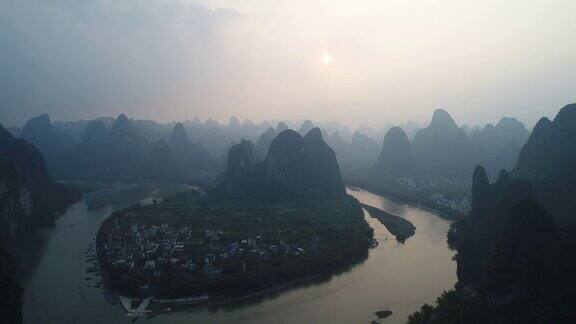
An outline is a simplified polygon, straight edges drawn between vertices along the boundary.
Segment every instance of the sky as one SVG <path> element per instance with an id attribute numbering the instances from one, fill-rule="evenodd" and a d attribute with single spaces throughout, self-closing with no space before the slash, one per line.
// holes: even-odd
<path id="1" fill-rule="evenodd" d="M 232 115 L 257 121 L 265 119 L 310 119 L 320 121 L 338 121 L 350 125 L 364 124 L 378 128 L 387 123 L 398 123 L 408 120 L 427 122 L 436 108 L 446 109 L 460 123 L 473 124 L 496 123 L 501 116 L 514 116 L 531 126 L 542 116 L 553 117 L 562 106 L 576 101 L 576 0 L 482 0 L 196 0 L 0 0 L 0 122 L 9 126 L 23 124 L 28 118 L 47 112 L 53 120 L 87 119 L 124 113 L 134 117 L 166 121 L 191 119 L 195 116 L 225 121 Z"/>

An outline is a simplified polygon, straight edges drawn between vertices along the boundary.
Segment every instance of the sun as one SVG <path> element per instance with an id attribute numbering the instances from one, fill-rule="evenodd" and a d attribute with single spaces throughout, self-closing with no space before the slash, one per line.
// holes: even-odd
<path id="1" fill-rule="evenodd" d="M 324 54 L 322 57 L 322 61 L 325 65 L 329 65 L 332 64 L 333 60 L 332 56 L 328 54 Z"/>

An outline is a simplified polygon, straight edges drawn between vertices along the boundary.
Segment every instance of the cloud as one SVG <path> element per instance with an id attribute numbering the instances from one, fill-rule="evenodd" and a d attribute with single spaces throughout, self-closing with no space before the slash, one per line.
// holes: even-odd
<path id="1" fill-rule="evenodd" d="M 426 122 L 434 108 L 446 108 L 460 123 L 495 123 L 503 115 L 516 116 L 530 124 L 543 115 L 552 117 L 562 105 L 576 100 L 576 66 L 571 64 L 576 53 L 576 23 L 573 18 L 576 3 L 563 0 L 458 1 L 440 0 L 341 0 L 319 1 L 300 0 L 280 1 L 256 0 L 0 0 L 0 120 L 8 125 L 21 123 L 33 115 L 48 112 L 56 119 L 67 120 L 125 113 L 138 117 L 165 120 L 199 117 L 227 120 L 230 115 L 259 120 L 267 118 L 337 120 L 351 124 L 363 122 L 377 128 L 388 122 L 402 122 L 408 119 Z M 332 65 L 322 64 L 322 57 L 327 52 L 333 57 Z"/>
<path id="2" fill-rule="evenodd" d="M 115 114 L 121 111 L 137 114 L 140 109 L 151 109 L 153 103 L 160 109 L 163 102 L 170 104 L 171 89 L 178 89 L 197 80 L 207 73 L 212 54 L 218 50 L 220 35 L 228 22 L 239 18 L 239 14 L 232 9 L 211 9 L 199 5 L 157 0 L 141 1 L 121 0 L 85 1 L 60 0 L 56 1 L 0 1 L 0 58 L 3 66 L 0 79 L 1 119 L 8 121 L 20 121 L 32 115 L 47 111 L 61 118 L 75 118 L 105 114 Z"/>

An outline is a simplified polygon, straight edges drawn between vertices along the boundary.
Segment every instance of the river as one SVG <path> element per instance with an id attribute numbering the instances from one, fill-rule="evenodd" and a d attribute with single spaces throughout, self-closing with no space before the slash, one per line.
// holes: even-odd
<path id="1" fill-rule="evenodd" d="M 393 316 L 383 319 L 379 323 L 404 323 L 408 315 L 418 309 L 424 303 L 431 303 L 445 290 L 452 288 L 456 280 L 456 264 L 452 259 L 455 253 L 447 247 L 446 236 L 450 223 L 430 211 L 399 203 L 363 190 L 348 189 L 349 193 L 364 203 L 403 217 L 413 223 L 417 232 L 403 244 L 398 243 L 385 227 L 365 212 L 365 216 L 380 244 L 369 252 L 369 257 L 363 262 L 324 281 L 296 287 L 280 293 L 247 303 L 214 310 L 203 309 L 157 316 L 148 320 L 141 317 L 137 322 L 156 323 L 368 323 L 376 318 L 374 312 L 387 308 L 393 312 Z M 89 212 L 84 199 L 69 208 L 56 222 L 54 227 L 41 233 L 43 242 L 39 258 L 25 283 L 25 292 L 23 309 L 24 323 L 131 323 L 132 319 L 126 316 L 120 306 L 108 303 L 104 297 L 102 288 L 86 287 L 96 283 L 96 279 L 86 280 L 88 264 L 84 253 L 93 242 L 100 223 L 114 211 L 124 206 L 108 207 Z"/>

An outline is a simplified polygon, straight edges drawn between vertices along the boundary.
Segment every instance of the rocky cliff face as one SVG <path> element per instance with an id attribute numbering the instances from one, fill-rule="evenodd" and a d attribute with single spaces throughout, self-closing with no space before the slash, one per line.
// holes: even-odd
<path id="1" fill-rule="evenodd" d="M 498 240 L 493 253 L 487 262 L 486 273 L 478 290 L 477 300 L 485 305 L 491 313 L 500 314 L 495 317 L 503 318 L 506 322 L 513 321 L 520 321 L 520 317 L 528 321 L 545 322 L 544 318 L 538 319 L 538 296 L 553 287 L 554 273 L 554 242 L 558 237 L 556 225 L 548 213 L 533 200 L 524 200 L 514 207 L 504 228 L 504 235 Z"/>
<path id="2" fill-rule="evenodd" d="M 35 146 L 22 139 L 14 139 L 0 124 L 0 231 L 11 234 L 18 230 L 44 226 L 50 224 L 53 220 L 53 212 L 66 206 L 79 196 L 66 188 L 54 182 L 47 168 L 42 155 Z"/>
<path id="3" fill-rule="evenodd" d="M 505 232 L 505 227 L 510 217 L 512 210 L 522 201 L 528 199 L 536 199 L 536 195 L 531 185 L 527 182 L 523 180 L 515 180 L 510 183 L 501 196 L 496 198 L 495 203 L 489 207 L 487 214 L 478 219 L 476 224 L 472 223 L 459 246 L 457 255 L 458 267 L 457 271 L 459 280 L 459 285 L 469 290 L 474 290 L 484 275 L 486 270 L 486 263 L 493 252 L 495 245 Z"/>
<path id="4" fill-rule="evenodd" d="M 281 200 L 297 198 L 331 198 L 345 196 L 345 190 L 334 152 L 323 140 L 320 129 L 314 128 L 303 137 L 292 130 L 286 130 L 280 133 L 272 142 L 268 153 L 264 161 L 258 162 L 256 151 L 251 142 L 246 141 L 233 147 L 230 151 L 228 158 L 228 168 L 225 178 L 219 188 L 221 192 L 230 196 L 242 196 L 270 200 Z"/>
<path id="5" fill-rule="evenodd" d="M 389 129 L 384 137 L 381 153 L 376 164 L 372 169 L 374 173 L 391 176 L 400 177 L 408 177 L 414 175 L 414 161 L 410 144 L 407 135 L 401 128 L 396 126 Z"/>
<path id="6" fill-rule="evenodd" d="M 490 188 L 490 184 L 484 167 L 480 166 L 476 166 L 473 173 L 472 188 L 472 197 L 470 217 L 471 221 L 476 223 L 480 221 L 487 213 L 493 204 L 496 197 Z"/>
<path id="7" fill-rule="evenodd" d="M 576 300 L 576 281 L 573 274 L 576 263 L 570 255 L 576 244 L 576 225 L 557 226 L 555 220 L 560 219 L 541 204 L 550 202 L 550 193 L 561 195 L 558 188 L 570 182 L 557 174 L 557 178 L 551 177 L 558 169 L 569 177 L 570 171 L 564 163 L 570 159 L 570 152 L 559 160 L 558 151 L 570 150 L 571 142 L 563 141 L 563 136 L 569 136 L 575 127 L 570 121 L 572 117 L 569 106 L 561 111 L 553 123 L 546 119 L 541 120 L 523 149 L 526 159 L 518 163 L 514 176 L 522 175 L 538 185 L 533 186 L 524 179 L 513 179 L 504 169 L 495 183 L 490 184 L 483 168 L 478 166 L 474 171 L 472 193 L 473 199 L 471 216 L 453 225 L 451 236 L 457 233 L 462 238 L 458 245 L 457 264 L 458 281 L 456 288 L 460 308 L 465 309 L 461 322 L 479 323 L 492 322 L 504 323 L 517 322 L 570 322 L 576 319 L 573 305 Z M 572 201 L 563 195 L 557 202 L 569 205 Z M 547 155 L 539 155 L 543 150 L 547 150 Z M 441 306 L 437 312 L 444 312 Z"/>
<path id="8" fill-rule="evenodd" d="M 576 245 L 576 226 L 558 227 L 548 212 L 532 199 L 524 199 L 514 205 L 501 224 L 497 234 L 490 238 L 492 250 L 488 253 L 480 253 L 481 242 L 466 241 L 468 245 L 461 246 L 458 253 L 459 279 L 455 292 L 450 294 L 450 298 L 440 297 L 438 308 L 423 307 L 420 313 L 411 317 L 410 324 L 472 323 L 573 323 L 576 319 L 574 308 L 576 301 L 576 280 L 574 273 L 576 262 L 572 256 Z M 483 270 L 481 274 L 474 277 L 464 276 L 460 271 L 462 266 L 470 267 L 474 266 Z M 462 254 L 467 253 L 476 246 L 478 254 L 468 260 L 462 260 Z"/>
<path id="9" fill-rule="evenodd" d="M 486 172 L 483 166 L 476 166 L 473 173 L 472 190 L 472 198 L 471 209 L 469 217 L 470 222 L 474 225 L 479 224 L 484 219 L 499 197 L 501 197 L 505 190 L 511 182 L 511 178 L 509 173 L 503 169 L 500 172 L 497 181 L 490 184 Z"/>
<path id="10" fill-rule="evenodd" d="M 533 184 L 541 199 L 541 202 L 560 224 L 566 224 L 576 222 L 576 202 L 573 198 L 576 194 L 576 104 L 571 104 L 562 108 L 553 121 L 543 118 L 536 124 L 531 135 L 522 149 L 516 165 L 512 172 L 512 177 L 527 179 Z"/>
<path id="11" fill-rule="evenodd" d="M 576 321 L 576 278 L 574 274 L 576 263 L 573 254 L 576 244 L 575 206 L 574 202 L 576 153 L 576 104 L 564 106 L 553 121 L 544 118 L 539 121 L 523 148 L 517 163 L 511 174 L 502 171 L 497 182 L 489 185 L 485 170 L 477 166 L 473 180 L 473 207 L 471 216 L 453 225 L 450 235 L 462 237 L 457 253 L 458 279 L 454 300 L 442 302 L 436 309 L 424 308 L 411 323 L 440 323 L 434 319 L 456 314 L 455 323 L 572 323 Z"/>
<path id="12" fill-rule="evenodd" d="M 572 226 L 566 227 L 558 227 L 549 213 L 531 198 L 519 202 L 510 212 L 501 234 L 494 244 L 492 254 L 486 259 L 484 276 L 478 281 L 478 287 L 468 302 L 470 311 L 466 313 L 469 318 L 466 322 L 485 323 L 570 323 L 576 321 L 576 313 L 573 306 L 576 301 L 576 280 L 573 274 L 576 263 L 573 259 L 572 252 L 576 244 L 575 234 L 576 228 Z"/>

